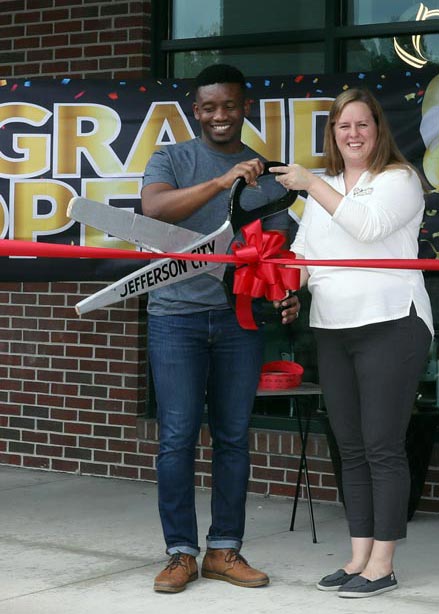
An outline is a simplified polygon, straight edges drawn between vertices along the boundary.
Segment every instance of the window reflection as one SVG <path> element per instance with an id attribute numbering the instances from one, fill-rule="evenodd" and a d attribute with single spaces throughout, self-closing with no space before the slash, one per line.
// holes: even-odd
<path id="1" fill-rule="evenodd" d="M 322 73 L 328 71 L 367 71 L 406 67 L 421 69 L 426 65 L 439 62 L 439 17 L 439 0 L 426 0 L 422 2 L 410 0 L 333 0 L 332 4 L 323 0 L 248 0 L 173 0 L 172 39 L 185 39 L 219 37 L 219 42 L 208 41 L 216 48 L 202 51 L 194 50 L 191 40 L 179 45 L 179 51 L 168 51 L 170 72 L 176 77 L 190 78 L 211 62 L 225 62 L 235 64 L 248 76 L 266 74 L 278 75 Z M 391 36 L 382 25 L 375 31 L 373 24 L 399 23 L 403 24 L 408 21 L 429 22 L 430 34 L 422 34 L 414 27 L 414 33 Z M 325 36 L 325 5 L 333 4 L 334 16 L 336 11 L 344 18 Z M 355 38 L 355 26 L 370 25 L 373 38 Z M 245 48 L 230 48 L 231 43 L 226 37 L 246 35 Z M 321 42 L 301 43 L 304 29 L 314 29 L 313 40 L 317 39 Z M 286 45 L 284 33 L 276 46 L 276 32 L 289 32 Z"/>
<path id="2" fill-rule="evenodd" d="M 421 3 L 428 9 L 439 9 L 439 0 L 426 0 L 422 3 L 411 0 L 393 0 L 389 3 L 382 0 L 347 0 L 347 25 L 357 25 L 379 23 L 384 23 L 415 20 Z"/>
<path id="3" fill-rule="evenodd" d="M 198 38 L 222 35 L 222 4 L 221 0 L 173 0 L 173 20 L 172 39 L 193 38 Z"/>
<path id="4" fill-rule="evenodd" d="M 361 71 L 386 70 L 405 66 L 403 62 L 395 53 L 393 42 L 393 38 L 373 38 L 371 39 L 359 39 L 346 41 L 344 51 L 344 55 L 346 59 L 346 70 L 349 72 Z"/>
<path id="5" fill-rule="evenodd" d="M 325 0 L 272 0 L 268 2 L 263 0 L 218 0 L 173 0 L 173 23 L 172 38 L 175 39 L 257 33 L 273 32 L 323 27 L 325 22 Z"/>
<path id="6" fill-rule="evenodd" d="M 395 50 L 393 37 L 383 38 L 360 39 L 348 41 L 345 44 L 344 54 L 346 58 L 346 68 L 347 72 L 362 71 L 383 70 L 408 67 L 416 68 L 420 68 L 428 62 L 418 65 L 405 61 Z M 424 57 L 428 58 L 429 62 L 439 63 L 439 35 L 435 34 L 421 36 L 420 48 Z M 413 47 L 412 36 L 399 36 L 397 39 L 401 48 L 406 50 L 407 54 L 415 58 L 416 53 Z"/>
<path id="7" fill-rule="evenodd" d="M 177 78 L 191 78 L 197 75 L 199 71 L 210 64 L 222 62 L 235 65 L 247 76 L 301 74 L 320 73 L 324 72 L 324 43 L 314 43 L 312 44 L 302 44 L 261 48 L 246 48 L 231 51 L 226 49 L 217 50 L 177 52 L 173 56 L 173 75 Z"/>

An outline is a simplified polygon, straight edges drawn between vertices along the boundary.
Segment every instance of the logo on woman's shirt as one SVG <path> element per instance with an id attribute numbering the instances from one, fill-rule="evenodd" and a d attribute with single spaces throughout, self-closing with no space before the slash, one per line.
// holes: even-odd
<path id="1" fill-rule="evenodd" d="M 364 196 L 369 195 L 373 193 L 373 187 L 364 188 L 356 187 L 353 190 L 353 197 L 360 196 Z"/>

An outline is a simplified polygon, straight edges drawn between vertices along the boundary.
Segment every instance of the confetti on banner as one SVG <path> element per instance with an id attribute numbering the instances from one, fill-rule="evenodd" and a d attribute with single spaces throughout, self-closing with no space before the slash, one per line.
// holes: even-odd
<path id="1" fill-rule="evenodd" d="M 405 99 L 408 101 L 413 99 L 417 96 L 416 95 L 415 93 L 412 93 L 405 95 Z"/>
<path id="2" fill-rule="evenodd" d="M 267 79 L 264 81 L 264 85 L 267 87 L 269 87 L 271 85 L 271 81 Z"/>
<path id="3" fill-rule="evenodd" d="M 294 80 L 296 83 L 300 83 L 304 78 L 304 75 L 299 75 L 297 76 L 296 76 Z"/>
<path id="4" fill-rule="evenodd" d="M 15 91 L 18 87 L 18 84 L 14 84 L 13 86 L 12 84 L 11 91 Z"/>
<path id="5" fill-rule="evenodd" d="M 74 96 L 74 98 L 75 100 L 80 98 L 85 94 L 85 90 L 84 90 L 80 92 Z"/>
<path id="6" fill-rule="evenodd" d="M 63 78 L 61 82 L 62 85 L 66 85 L 70 83 L 71 79 L 69 78 Z"/>
<path id="7" fill-rule="evenodd" d="M 108 97 L 112 100 L 118 100 L 119 96 L 118 96 L 117 92 L 112 92 L 108 94 Z"/>
<path id="8" fill-rule="evenodd" d="M 7 85 L 7 81 L 3 79 L 1 80 L 0 81 L 0 87 L 3 87 Z"/>
<path id="9" fill-rule="evenodd" d="M 31 85 L 31 81 L 25 81 L 24 83 L 24 87 L 31 87 L 32 83 Z"/>
<path id="10" fill-rule="evenodd" d="M 342 89 L 345 90 L 349 89 L 349 85 L 348 84 L 344 84 Z"/>
<path id="11" fill-rule="evenodd" d="M 147 92 L 148 91 L 146 87 L 144 86 L 140 86 L 139 89 L 139 91 L 143 92 Z"/>

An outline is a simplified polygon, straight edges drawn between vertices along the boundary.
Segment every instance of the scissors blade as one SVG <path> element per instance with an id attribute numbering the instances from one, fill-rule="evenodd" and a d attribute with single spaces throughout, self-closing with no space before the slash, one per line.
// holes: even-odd
<path id="1" fill-rule="evenodd" d="M 81 197 L 75 197 L 70 200 L 67 210 L 67 216 L 74 220 L 85 224 L 153 252 L 161 252 L 166 251 L 174 252 L 183 251 L 188 245 L 204 238 L 202 234 L 145 216 L 137 214 L 131 211 Z"/>
<path id="2" fill-rule="evenodd" d="M 212 262 L 190 261 L 177 260 L 168 258 L 159 260 L 140 269 L 126 276 L 76 304 L 75 309 L 79 315 L 134 297 L 179 281 L 191 278 L 204 273 L 208 273 L 222 280 L 226 265 Z M 220 228 L 199 240 L 183 247 L 179 252 L 225 254 L 233 236 L 233 229 L 228 219 Z"/>

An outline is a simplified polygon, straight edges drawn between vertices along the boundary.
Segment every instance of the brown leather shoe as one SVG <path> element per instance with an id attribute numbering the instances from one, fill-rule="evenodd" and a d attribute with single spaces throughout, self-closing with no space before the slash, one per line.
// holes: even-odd
<path id="1" fill-rule="evenodd" d="M 208 548 L 203 560 L 201 573 L 203 577 L 212 579 L 223 580 L 242 587 L 259 587 L 269 584 L 269 577 L 264 573 L 250 566 L 244 557 L 240 555 L 238 550 L 234 549 L 212 549 Z"/>
<path id="2" fill-rule="evenodd" d="M 198 579 L 198 570 L 195 557 L 191 555 L 178 552 L 171 556 L 165 569 L 160 572 L 155 579 L 154 584 L 154 590 L 158 592 L 176 593 L 183 591 L 188 583 Z"/>

